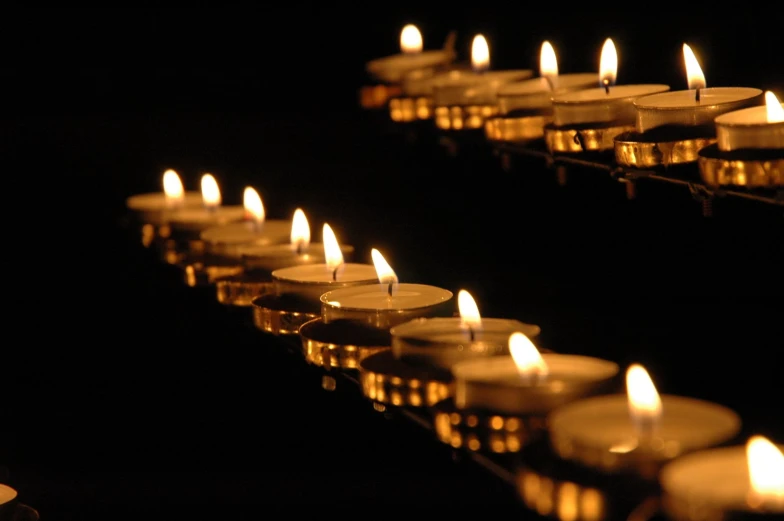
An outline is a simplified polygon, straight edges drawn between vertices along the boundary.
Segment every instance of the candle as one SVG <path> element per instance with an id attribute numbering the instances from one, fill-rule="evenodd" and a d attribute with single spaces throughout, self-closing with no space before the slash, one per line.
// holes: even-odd
<path id="1" fill-rule="evenodd" d="M 540 353 L 528 337 L 520 331 L 507 336 L 510 356 L 468 359 L 454 365 L 452 369 L 455 379 L 455 405 L 461 409 L 474 409 L 515 416 L 543 415 L 558 407 L 575 400 L 610 390 L 619 371 L 618 365 L 612 362 L 586 356 Z"/>
<path id="2" fill-rule="evenodd" d="M 638 132 L 646 132 L 658 127 L 671 125 L 696 127 L 707 126 L 709 136 L 715 133 L 713 123 L 715 118 L 721 114 L 747 107 L 760 104 L 763 94 L 761 90 L 755 88 L 735 87 L 726 87 L 706 88 L 705 78 L 699 63 L 690 47 L 684 43 L 683 50 L 687 73 L 689 90 L 660 93 L 637 99 L 634 103 L 636 110 L 636 128 Z"/>
<path id="3" fill-rule="evenodd" d="M 548 418 L 553 451 L 562 458 L 607 471 L 631 469 L 646 477 L 658 471 L 660 464 L 685 453 L 718 445 L 731 439 L 740 431 L 740 418 L 732 411 L 719 405 L 691 398 L 668 395 L 660 396 L 643 366 L 635 364 L 629 367 L 626 375 L 627 395 L 611 395 L 589 398 L 572 403 L 556 410 Z"/>
<path id="4" fill-rule="evenodd" d="M 243 196 L 243 205 L 245 212 L 246 220 L 207 228 L 201 232 L 200 237 L 205 244 L 206 252 L 216 256 L 234 258 L 239 258 L 241 254 L 239 247 L 248 244 L 263 246 L 285 243 L 293 232 L 292 227 L 294 223 L 282 220 L 267 220 L 263 203 L 257 191 L 251 187 L 246 187 Z M 298 218 L 304 220 L 304 214 Z"/>
<path id="5" fill-rule="evenodd" d="M 777 446 L 762 436 L 752 436 L 745 446 L 722 448 L 702 451 L 687 455 L 665 466 L 660 475 L 663 511 L 674 521 L 699 521 L 708 519 L 779 518 L 784 514 L 784 455 L 781 446 Z"/>
<path id="6" fill-rule="evenodd" d="M 597 73 L 559 74 L 556 52 L 548 40 L 541 45 L 540 56 L 540 77 L 519 82 L 507 83 L 499 88 L 497 93 L 500 114 L 505 115 L 518 111 L 544 111 L 548 113 L 552 112 L 552 96 L 593 87 L 600 82 Z"/>
<path id="7" fill-rule="evenodd" d="M 323 242 L 325 262 L 279 269 L 272 272 L 272 279 L 277 295 L 292 294 L 320 303 L 320 297 L 328 291 L 340 288 L 376 283 L 378 279 L 374 266 L 369 264 L 346 263 L 336 237 L 330 226 L 325 223 L 323 229 Z"/>
<path id="8" fill-rule="evenodd" d="M 328 323 L 319 318 L 305 323 L 299 330 L 306 360 L 310 363 L 327 368 L 358 369 L 361 361 L 372 355 L 389 349 L 390 341 L 389 331 L 372 327 L 368 325 L 348 320 L 336 320 Z"/>
<path id="9" fill-rule="evenodd" d="M 633 126 L 635 119 L 635 109 L 632 102 L 637 98 L 651 94 L 669 91 L 669 86 L 659 84 L 615 85 L 618 66 L 618 58 L 615 46 L 611 39 L 606 39 L 601 53 L 599 79 L 601 87 L 553 95 L 553 118 L 555 126 L 570 126 L 588 124 L 598 125 Z"/>
<path id="10" fill-rule="evenodd" d="M 784 150 L 784 107 L 772 91 L 766 91 L 765 96 L 765 106 L 747 108 L 723 114 L 715 119 L 717 141 L 719 149 L 726 152 L 742 149 L 777 149 Z"/>
<path id="11" fill-rule="evenodd" d="M 0 512 L 2 512 L 3 507 L 7 505 L 11 505 L 18 495 L 16 490 L 4 484 L 0 484 Z"/>
<path id="12" fill-rule="evenodd" d="M 408 362 L 434 366 L 449 369 L 456 363 L 464 359 L 508 354 L 508 338 L 514 331 L 523 331 L 530 337 L 536 337 L 540 332 L 539 326 L 527 324 L 514 320 L 481 317 L 476 303 L 470 293 L 461 289 L 458 293 L 458 303 L 459 317 L 439 318 L 419 318 L 397 326 L 391 330 L 392 340 L 392 351 L 395 356 Z"/>
<path id="13" fill-rule="evenodd" d="M 172 213 L 169 220 L 172 232 L 181 234 L 185 236 L 198 236 L 200 232 L 210 227 L 216 226 L 243 220 L 245 216 L 245 208 L 241 206 L 222 206 L 222 196 L 216 180 L 211 174 L 205 174 L 201 180 L 201 187 L 203 202 L 203 208 L 181 208 Z"/>
<path id="14" fill-rule="evenodd" d="M 447 65 L 454 60 L 455 54 L 453 49 L 454 41 L 454 36 L 450 35 L 443 50 L 423 51 L 423 41 L 421 33 L 416 26 L 409 24 L 402 29 L 400 36 L 400 43 L 401 53 L 373 60 L 366 64 L 366 71 L 378 80 L 385 83 L 399 83 L 405 74 L 412 71 L 426 69 L 432 69 L 442 66 Z"/>
<path id="15" fill-rule="evenodd" d="M 387 329 L 417 317 L 436 315 L 452 297 L 452 292 L 433 286 L 419 284 L 399 283 L 396 274 L 378 250 L 373 249 L 371 253 L 380 284 L 365 285 L 339 289 L 330 291 L 321 296 L 322 310 L 322 317 L 328 322 L 338 319 L 350 319 L 366 323 L 382 329 Z"/>
<path id="16" fill-rule="evenodd" d="M 198 192 L 185 192 L 181 179 L 175 171 L 170 169 L 163 173 L 163 192 L 139 194 L 129 197 L 126 201 L 126 207 L 140 222 L 155 225 L 160 225 L 165 223 L 167 215 L 178 209 L 185 208 L 200 208 L 203 204 L 202 194 Z"/>

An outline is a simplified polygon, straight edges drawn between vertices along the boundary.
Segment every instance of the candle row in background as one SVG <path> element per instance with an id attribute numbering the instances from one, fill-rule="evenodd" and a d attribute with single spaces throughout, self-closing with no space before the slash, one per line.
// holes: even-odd
<path id="1" fill-rule="evenodd" d="M 784 107 L 773 92 L 750 87 L 708 87 L 699 61 L 688 44 L 682 44 L 687 90 L 672 90 L 668 84 L 616 85 L 619 61 L 615 43 L 607 38 L 602 48 L 598 72 L 560 74 L 554 47 L 546 41 L 541 45 L 539 78 L 531 69 L 490 71 L 490 50 L 484 35 L 476 35 L 472 41 L 470 65 L 458 63 L 452 45 L 440 51 L 422 51 L 420 30 L 409 24 L 401 33 L 401 54 L 372 60 L 365 69 L 378 84 L 361 90 L 363 107 L 387 110 L 392 121 L 403 123 L 433 120 L 435 128 L 449 133 L 481 128 L 489 143 L 542 144 L 550 154 L 567 155 L 607 152 L 618 166 L 633 169 L 667 168 L 676 165 L 698 163 L 702 181 L 711 186 L 737 186 L 747 188 L 767 188 L 784 186 Z"/>
<path id="2" fill-rule="evenodd" d="M 731 513 L 784 514 L 784 457 L 779 446 L 757 435 L 743 445 L 717 448 L 733 441 L 741 430 L 739 415 L 723 406 L 688 397 L 660 395 L 646 369 L 634 364 L 623 373 L 616 363 L 598 358 L 539 351 L 534 343 L 541 332 L 539 326 L 508 319 L 482 317 L 474 298 L 463 289 L 457 293 L 435 286 L 401 282 L 380 251 L 371 250 L 372 263 L 348 263 L 355 249 L 340 243 L 328 223 L 322 226 L 322 244 L 312 243 L 306 214 L 298 208 L 291 220 L 268 220 L 257 191 L 246 187 L 243 206 L 222 206 L 218 185 L 210 174 L 202 176 L 201 193 L 186 192 L 175 171 L 164 173 L 163 192 L 129 197 L 127 206 L 153 248 L 160 249 L 165 260 L 181 267 L 189 284 L 208 287 L 220 302 L 246 312 L 261 332 L 294 341 L 306 361 L 324 371 L 325 388 L 335 385 L 337 373 L 357 382 L 361 391 L 376 407 L 408 412 L 429 423 L 440 440 L 455 448 L 495 458 L 508 470 L 526 507 L 561 521 L 619 519 L 654 498 L 661 498 L 663 512 L 675 521 L 718 519 Z M 626 391 L 617 394 L 624 380 Z"/>

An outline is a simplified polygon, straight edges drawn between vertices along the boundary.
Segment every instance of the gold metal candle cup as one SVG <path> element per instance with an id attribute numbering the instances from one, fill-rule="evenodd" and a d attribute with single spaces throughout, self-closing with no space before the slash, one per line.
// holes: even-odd
<path id="1" fill-rule="evenodd" d="M 715 119 L 717 141 L 719 149 L 724 152 L 752 149 L 784 150 L 784 122 L 768 123 L 768 107 L 764 105 L 722 114 Z"/>
<path id="2" fill-rule="evenodd" d="M 752 506 L 748 500 L 752 498 L 746 447 L 738 446 L 701 451 L 690 454 L 668 464 L 661 471 L 659 480 L 662 488 L 662 508 L 668 519 L 675 521 L 694 521 L 715 520 L 719 521 L 764 520 L 784 519 L 784 506 L 780 500 L 777 504 L 766 504 L 763 500 L 759 506 Z"/>
<path id="3" fill-rule="evenodd" d="M 589 152 L 605 152 L 614 150 L 616 137 L 626 132 L 634 130 L 633 124 L 611 124 L 603 125 L 599 123 L 559 127 L 552 123 L 544 126 L 544 137 L 547 148 L 550 153 L 579 154 Z"/>
<path id="4" fill-rule="evenodd" d="M 418 318 L 394 327 L 390 331 L 392 338 L 392 352 L 394 356 L 408 363 L 433 366 L 448 370 L 455 364 L 464 360 L 509 354 L 509 336 L 515 332 L 521 332 L 531 339 L 537 337 L 541 331 L 540 326 L 522 323 L 516 320 L 489 318 L 483 318 L 481 325 L 474 328 L 474 340 L 471 339 L 470 330 L 464 326 L 461 318 L 457 317 L 440 318 Z"/>
<path id="5" fill-rule="evenodd" d="M 239 259 L 248 248 L 260 248 L 268 246 L 286 244 L 290 242 L 291 222 L 282 220 L 268 220 L 259 225 L 254 221 L 249 220 L 240 222 L 229 223 L 222 226 L 207 228 L 200 233 L 200 238 L 205 244 L 205 251 L 211 255 Z"/>
<path id="6" fill-rule="evenodd" d="M 433 98 L 429 96 L 409 97 L 402 96 L 390 99 L 389 104 L 390 117 L 393 121 L 403 123 L 431 119 L 434 114 Z"/>
<path id="7" fill-rule="evenodd" d="M 299 331 L 302 341 L 303 351 L 306 361 L 314 365 L 329 368 L 348 370 L 357 370 L 361 361 L 378 352 L 389 350 L 390 338 L 388 331 L 370 327 L 362 323 L 352 321 L 342 320 L 326 323 L 319 318 L 310 321 L 301 326 Z"/>
<path id="8" fill-rule="evenodd" d="M 499 142 L 523 142 L 535 140 L 543 138 L 545 126 L 552 122 L 552 112 L 543 110 L 541 111 L 515 111 L 515 113 L 503 116 L 492 117 L 486 120 L 484 126 L 486 138 L 490 141 Z"/>
<path id="9" fill-rule="evenodd" d="M 263 295 L 269 295 L 274 294 L 274 287 L 270 280 L 269 275 L 262 272 L 248 272 L 243 270 L 239 273 L 217 279 L 215 283 L 218 302 L 227 306 L 250 307 L 254 299 Z"/>
<path id="10" fill-rule="evenodd" d="M 277 295 L 288 294 L 295 294 L 304 299 L 312 300 L 317 306 L 321 306 L 320 297 L 327 292 L 340 289 L 364 285 L 378 284 L 378 279 L 375 269 L 372 265 L 348 263 L 342 267 L 343 277 L 339 274 L 336 280 L 303 280 L 292 278 L 292 270 L 284 268 L 274 271 L 271 275 Z M 312 264 L 312 270 L 319 270 L 323 268 L 325 275 L 329 274 L 329 268 L 324 264 Z"/>
<path id="11" fill-rule="evenodd" d="M 187 286 L 192 287 L 204 287 L 213 285 L 219 280 L 223 278 L 237 275 L 242 272 L 241 266 L 228 264 L 229 265 L 211 265 L 200 262 L 194 262 L 185 265 L 183 269 L 184 280 Z"/>
<path id="12" fill-rule="evenodd" d="M 434 113 L 437 128 L 444 130 L 453 130 L 457 131 L 469 129 L 477 129 L 482 128 L 483 124 L 486 119 L 495 115 L 498 111 L 497 105 L 492 104 L 484 105 L 467 105 L 439 106 L 435 108 Z"/>
<path id="13" fill-rule="evenodd" d="M 266 333 L 285 336 L 298 334 L 300 327 L 305 323 L 319 317 L 319 307 L 311 302 L 291 295 L 264 294 L 254 299 L 251 303 L 253 314 L 253 321 L 256 328 Z"/>
<path id="14" fill-rule="evenodd" d="M 699 150 L 716 143 L 713 126 L 689 127 L 674 127 L 668 126 L 656 128 L 648 132 L 642 133 L 635 131 L 631 131 L 620 134 L 614 140 L 614 149 L 616 162 L 622 166 L 632 168 L 643 169 L 672 166 L 696 162 L 699 157 Z"/>
<path id="15" fill-rule="evenodd" d="M 555 452 L 559 457 L 603 472 L 622 472 L 629 471 L 649 478 L 655 476 L 662 464 L 686 453 L 719 445 L 730 440 L 738 434 L 741 424 L 739 416 L 725 407 L 701 400 L 671 395 L 661 395 L 662 415 L 658 426 L 649 440 L 639 441 L 630 416 L 628 397 L 624 394 L 588 398 L 572 403 L 555 410 L 548 418 L 551 442 Z"/>
<path id="16" fill-rule="evenodd" d="M 360 383 L 363 395 L 369 399 L 382 404 L 403 407 L 430 407 L 450 397 L 452 393 L 452 378 L 450 372 L 432 368 L 412 366 L 401 360 L 395 358 L 388 349 L 364 358 L 360 363 L 359 370 Z"/>
<path id="17" fill-rule="evenodd" d="M 700 150 L 698 160 L 701 178 L 708 186 L 721 186 L 740 187 L 752 189 L 775 189 L 784 186 L 784 150 L 740 150 L 728 152 L 721 152 L 716 144 Z"/>

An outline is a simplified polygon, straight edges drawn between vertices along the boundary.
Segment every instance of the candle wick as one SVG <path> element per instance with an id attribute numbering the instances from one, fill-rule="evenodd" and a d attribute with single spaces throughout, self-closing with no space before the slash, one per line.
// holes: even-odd
<path id="1" fill-rule="evenodd" d="M 474 343 L 476 335 L 474 329 L 470 326 L 468 326 L 469 336 L 470 341 Z"/>
<path id="2" fill-rule="evenodd" d="M 608 96 L 610 92 L 610 82 L 608 79 L 604 79 L 603 81 L 605 92 Z"/>
<path id="3" fill-rule="evenodd" d="M 336 266 L 332 273 L 333 281 L 337 281 L 338 270 L 339 270 L 342 265 L 342 263 Z"/>
<path id="4" fill-rule="evenodd" d="M 701 89 L 699 88 L 697 88 L 695 94 L 695 101 L 699 103 L 700 101 L 700 93 Z"/>
<path id="5" fill-rule="evenodd" d="M 545 76 L 544 78 L 546 81 L 549 87 L 550 91 L 554 91 L 555 90 L 554 85 L 554 83 L 551 77 L 549 76 Z"/>
<path id="6" fill-rule="evenodd" d="M 303 242 L 301 241 L 300 240 L 297 244 L 296 251 L 297 255 L 301 255 L 303 252 Z"/>
<path id="7" fill-rule="evenodd" d="M 391 298 L 393 294 L 393 286 L 394 282 L 389 282 L 387 290 L 388 296 L 389 297 Z"/>

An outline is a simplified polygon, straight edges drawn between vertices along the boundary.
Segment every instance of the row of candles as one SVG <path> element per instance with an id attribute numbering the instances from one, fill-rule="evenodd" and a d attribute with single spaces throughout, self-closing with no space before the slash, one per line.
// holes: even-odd
<path id="1" fill-rule="evenodd" d="M 401 282 L 380 251 L 372 249 L 372 264 L 350 263 L 354 248 L 340 243 L 328 223 L 322 226 L 322 243 L 313 243 L 306 214 L 298 208 L 291 220 L 267 220 L 262 200 L 254 187 L 245 188 L 242 206 L 224 206 L 215 177 L 203 174 L 200 192 L 186 192 L 178 174 L 171 169 L 163 174 L 163 192 L 130 196 L 126 205 L 139 225 L 156 236 L 149 244 L 161 249 L 166 260 L 183 268 L 191 285 L 200 280 L 212 288 L 221 303 L 251 310 L 256 327 L 267 333 L 296 338 L 307 361 L 330 371 L 343 371 L 357 375 L 364 396 L 378 404 L 435 411 L 433 425 L 439 439 L 455 447 L 494 453 L 520 453 L 519 491 L 527 507 L 566 521 L 596 521 L 619 515 L 610 496 L 597 485 L 581 483 L 579 476 L 588 468 L 598 476 L 623 476 L 621 480 L 642 483 L 645 494 L 624 492 L 623 500 L 641 500 L 653 489 L 661 491 L 667 515 L 679 521 L 718 518 L 733 511 L 775 516 L 784 513 L 784 455 L 781 448 L 762 436 L 752 436 L 744 446 L 715 448 L 729 443 L 740 433 L 741 421 L 736 413 L 720 405 L 687 397 L 660 395 L 646 369 L 636 363 L 625 370 L 626 394 L 613 394 L 622 370 L 616 363 L 598 358 L 547 352 L 540 353 L 534 343 L 540 332 L 539 326 L 508 319 L 482 317 L 473 296 L 460 289 L 455 307 L 452 291 L 434 286 Z M 558 479 L 551 462 L 574 469 Z M 552 456 L 545 466 L 533 465 L 544 453 Z M 196 277 L 214 270 L 214 276 Z"/>
<path id="2" fill-rule="evenodd" d="M 555 49 L 547 40 L 541 45 L 539 78 L 532 70 L 490 70 L 490 52 L 487 40 L 480 33 L 472 39 L 470 66 L 456 63 L 452 36 L 443 50 L 423 51 L 421 32 L 411 24 L 401 31 L 401 54 L 371 60 L 365 68 L 377 84 L 362 90 L 362 105 L 387 108 L 393 121 L 406 122 L 433 119 L 438 129 L 454 131 L 483 128 L 488 139 L 497 142 L 528 142 L 543 138 L 550 153 L 573 153 L 614 151 L 617 163 L 625 167 L 647 167 L 699 162 L 703 179 L 712 184 L 755 186 L 784 186 L 784 107 L 773 92 L 750 87 L 708 87 L 699 61 L 688 44 L 683 44 L 683 60 L 686 68 L 687 90 L 674 91 L 666 84 L 617 85 L 618 53 L 613 41 L 607 38 L 602 48 L 598 72 L 563 74 L 559 71 Z"/>

